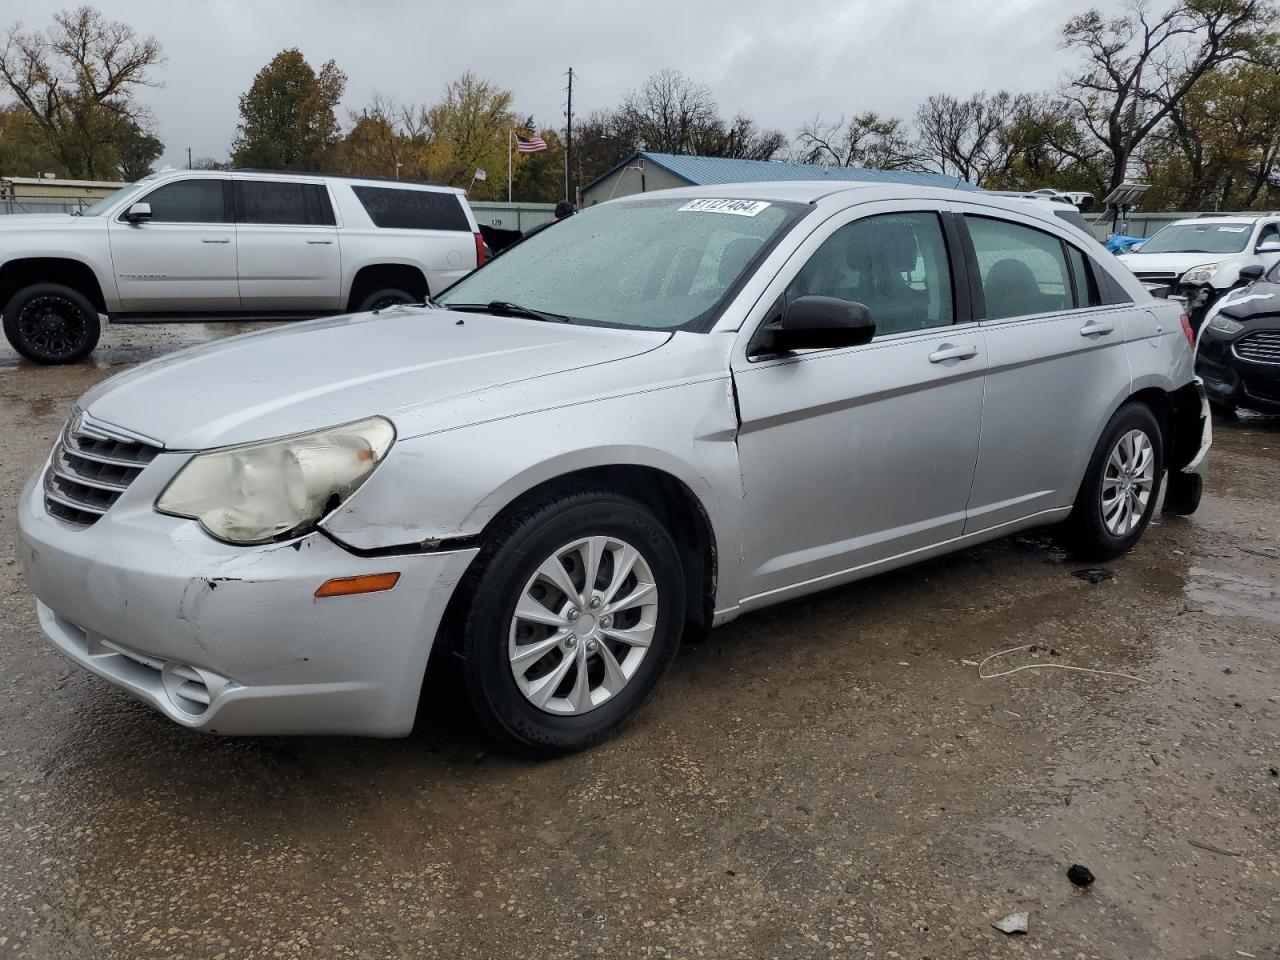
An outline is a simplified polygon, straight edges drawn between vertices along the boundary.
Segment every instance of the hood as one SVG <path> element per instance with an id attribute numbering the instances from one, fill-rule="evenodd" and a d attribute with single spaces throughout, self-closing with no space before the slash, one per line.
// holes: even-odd
<path id="1" fill-rule="evenodd" d="M 1179 277 L 1191 268 L 1205 264 L 1217 263 L 1242 255 L 1238 253 L 1229 254 L 1195 253 L 1156 253 L 1146 254 L 1139 252 L 1121 255 L 1117 259 L 1130 270 L 1136 273 L 1176 273 Z"/>
<path id="2" fill-rule="evenodd" d="M 1252 284 L 1229 293 L 1219 302 L 1215 312 L 1243 322 L 1260 317 L 1273 317 L 1280 313 L 1280 285 L 1264 280 L 1260 280 Z"/>
<path id="3" fill-rule="evenodd" d="M 65 226 L 70 223 L 92 221 L 98 219 L 93 217 L 86 218 L 64 213 L 28 213 L 26 214 L 11 214 L 0 216 L 0 229 L 18 230 L 46 226 Z"/>
<path id="4" fill-rule="evenodd" d="M 115 376 L 84 395 L 79 405 L 97 419 L 150 438 L 170 449 L 201 449 L 270 438 L 326 427 L 380 414 L 391 418 L 401 436 L 411 436 L 432 429 L 432 408 L 444 400 L 527 383 L 534 394 L 536 381 L 579 368 L 615 361 L 649 351 L 670 339 L 669 333 L 609 329 L 435 309 L 404 307 L 375 314 L 360 314 L 272 328 L 181 351 Z"/>

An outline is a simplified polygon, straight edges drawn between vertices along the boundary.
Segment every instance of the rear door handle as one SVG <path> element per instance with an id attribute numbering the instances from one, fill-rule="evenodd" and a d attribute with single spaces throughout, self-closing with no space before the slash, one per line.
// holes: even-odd
<path id="1" fill-rule="evenodd" d="M 330 245 L 334 242 L 332 240 L 324 239 L 310 239 L 305 242 L 311 245 Z"/>
<path id="2" fill-rule="evenodd" d="M 945 344 L 937 350 L 928 355 L 928 360 L 932 363 L 940 363 L 950 360 L 966 360 L 975 357 L 978 352 L 978 347 L 974 345 L 957 346 L 949 344 Z"/>
<path id="3" fill-rule="evenodd" d="M 1090 321 L 1080 328 L 1079 332 L 1081 336 L 1087 337 L 1103 335 L 1114 332 L 1115 326 L 1112 321 Z"/>
<path id="4" fill-rule="evenodd" d="M 230 242 L 229 238 L 202 238 L 202 243 L 209 244 L 227 244 Z"/>

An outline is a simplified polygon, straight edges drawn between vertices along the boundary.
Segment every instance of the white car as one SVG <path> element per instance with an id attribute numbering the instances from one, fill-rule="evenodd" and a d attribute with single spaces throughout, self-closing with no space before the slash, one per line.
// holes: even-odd
<path id="1" fill-rule="evenodd" d="M 476 268 L 484 259 L 483 241 L 463 191 L 450 187 L 397 180 L 243 171 L 173 171 L 153 175 L 123 188 L 76 214 L 0 215 L 0 300 L 5 334 L 16 351 L 37 363 L 65 363 L 84 358 L 98 343 L 101 313 L 115 321 L 307 318 L 422 301 Z"/>
<path id="2" fill-rule="evenodd" d="M 1164 493 L 1165 512 L 1193 512 L 1211 436 L 1180 305 L 1154 299 L 1096 243 L 1037 205 L 959 190 L 827 182 L 724 185 L 645 193 L 593 207 L 522 241 L 427 304 L 255 332 L 143 364 L 91 389 L 18 504 L 19 556 L 46 635 L 69 657 L 191 728 L 227 733 L 407 734 L 428 670 L 457 670 L 483 728 L 515 750 L 556 754 L 604 739 L 643 701 L 672 661 L 680 641 L 740 614 L 1008 534 L 1054 523 L 1079 556 L 1110 559 L 1137 544 Z"/>
<path id="3" fill-rule="evenodd" d="M 1280 215 L 1250 217 L 1213 215 L 1175 221 L 1118 259 L 1151 289 L 1161 288 L 1185 295 L 1192 328 L 1198 331 L 1208 310 L 1227 292 L 1252 282 L 1240 273 L 1245 267 L 1258 266 L 1264 272 L 1280 261 Z"/>

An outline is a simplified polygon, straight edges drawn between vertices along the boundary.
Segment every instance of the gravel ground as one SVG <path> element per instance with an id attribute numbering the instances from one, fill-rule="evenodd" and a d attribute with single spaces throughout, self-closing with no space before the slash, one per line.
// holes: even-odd
<path id="1" fill-rule="evenodd" d="M 492 754 L 455 705 L 431 704 L 415 737 L 389 742 L 331 738 L 221 739 L 185 731 L 65 660 L 42 638 L 14 560 L 16 493 L 41 462 L 77 395 L 112 372 L 180 345 L 243 330 L 244 326 L 112 327 L 89 364 L 37 369 L 0 346 L 3 451 L 0 487 L 0 958 L 302 957 L 551 958 L 1176 958 L 1280 958 L 1280 417 L 1218 421 L 1209 490 L 1196 517 L 1159 519 L 1133 554 L 1109 565 L 1113 579 L 1089 584 L 1044 535 L 1016 537 L 743 618 L 683 652 L 658 693 L 617 741 L 560 762 L 528 763 Z M 988 672 L 1028 663 L 1062 663 L 1130 674 L 1137 680 L 1045 669 L 981 680 L 976 662 L 1023 643 L 1039 645 L 988 664 Z M 1031 915 L 1026 935 L 998 933 L 991 922 L 1024 910 Z M 1064 876 L 1070 863 L 1087 864 L 1098 881 L 1080 890 Z"/>

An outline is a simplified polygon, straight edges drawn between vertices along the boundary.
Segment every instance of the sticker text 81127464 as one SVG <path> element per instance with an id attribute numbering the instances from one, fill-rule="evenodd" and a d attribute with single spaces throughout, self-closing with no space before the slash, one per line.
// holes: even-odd
<path id="1" fill-rule="evenodd" d="M 704 198 L 688 202 L 679 208 L 679 212 L 708 212 L 753 217 L 771 205 L 768 201 Z"/>

